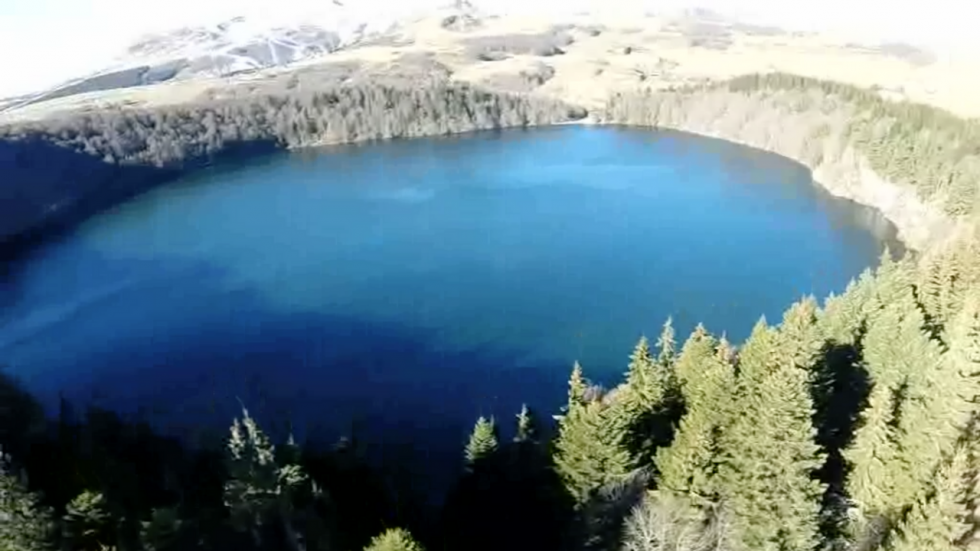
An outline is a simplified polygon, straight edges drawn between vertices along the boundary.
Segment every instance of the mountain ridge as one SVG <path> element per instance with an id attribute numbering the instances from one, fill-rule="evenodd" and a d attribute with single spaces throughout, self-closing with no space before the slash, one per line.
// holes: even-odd
<path id="1" fill-rule="evenodd" d="M 121 54 L 106 62 L 101 69 L 71 78 L 55 86 L 0 102 L 1 111 L 77 94 L 141 86 L 202 77 L 225 77 L 251 71 L 287 66 L 297 62 L 311 60 L 382 37 L 389 37 L 401 30 L 427 18 L 441 19 L 443 28 L 460 31 L 478 28 L 487 19 L 506 17 L 525 9 L 512 5 L 480 3 L 464 0 L 408 3 L 397 9 L 389 9 L 381 3 L 334 0 L 315 14 L 282 12 L 268 18 L 251 15 L 242 15 L 177 27 L 169 30 L 144 33 L 128 45 Z M 780 32 L 775 28 L 743 23 L 731 16 L 705 8 L 690 7 L 655 11 L 641 10 L 646 17 L 655 12 L 678 26 L 705 29 L 725 27 Z M 585 10 L 530 7 L 529 13 L 545 13 L 558 24 L 594 19 L 599 20 L 620 8 L 592 6 Z"/>

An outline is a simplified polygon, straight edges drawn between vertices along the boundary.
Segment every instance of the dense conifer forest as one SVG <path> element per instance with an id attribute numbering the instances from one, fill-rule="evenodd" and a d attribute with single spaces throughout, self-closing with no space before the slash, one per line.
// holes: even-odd
<path id="1" fill-rule="evenodd" d="M 980 546 L 980 233 L 968 227 L 913 257 L 894 259 L 888 254 L 838 294 L 822 299 L 807 296 L 788 307 L 781 321 L 760 319 L 746 343 L 729 343 L 721 328 L 698 327 L 689 335 L 676 335 L 668 318 L 660 334 L 641 338 L 632 352 L 624 351 L 622 383 L 607 390 L 588 381 L 589 366 L 570 365 L 566 404 L 558 413 L 522 409 L 510 419 L 478 418 L 468 442 L 460 442 L 457 482 L 436 513 L 417 506 L 409 492 L 363 460 L 362 443 L 345 441 L 335 446 L 272 440 L 246 409 L 232 421 L 224 440 L 193 450 L 101 410 L 76 411 L 66 403 L 57 419 L 46 419 L 37 404 L 10 379 L 0 386 L 0 551 L 341 550 L 401 551 L 430 550 L 815 551 L 966 551 Z M 974 125 L 927 108 L 877 102 L 851 88 L 778 76 L 740 79 L 726 85 L 740 93 L 827 86 L 828 98 L 839 98 L 850 130 L 880 171 L 916 185 L 927 198 L 939 193 L 947 205 L 976 203 L 967 187 L 980 146 Z M 101 126 L 68 125 L 65 135 L 43 130 L 48 139 L 113 160 L 168 163 L 206 152 L 225 137 L 254 135 L 233 116 L 202 122 L 190 110 L 166 125 L 146 124 L 145 128 L 195 128 L 196 141 L 137 131 L 122 118 Z M 616 118 L 656 122 L 647 101 L 620 97 L 610 107 Z M 300 144 L 323 134 L 299 119 L 272 138 Z M 106 139 L 108 127 L 137 141 Z"/>

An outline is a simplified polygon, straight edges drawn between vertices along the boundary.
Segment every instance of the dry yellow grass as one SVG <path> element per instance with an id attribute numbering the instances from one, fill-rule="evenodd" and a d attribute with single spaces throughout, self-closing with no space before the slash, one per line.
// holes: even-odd
<path id="1" fill-rule="evenodd" d="M 356 63 L 375 71 L 391 70 L 405 54 L 427 54 L 450 69 L 454 80 L 476 83 L 500 82 L 500 75 L 514 75 L 543 63 L 554 69 L 553 77 L 534 91 L 589 107 L 601 105 L 612 92 L 662 87 L 698 81 L 723 79 L 745 73 L 779 71 L 839 81 L 865 87 L 879 86 L 884 96 L 930 104 L 967 117 L 980 117 L 980 59 L 971 56 L 947 57 L 925 66 L 882 53 L 850 47 L 842 40 L 823 35 L 793 33 L 757 34 L 736 29 L 726 32 L 724 48 L 691 45 L 690 37 L 680 31 L 676 21 L 652 17 L 585 17 L 568 32 L 575 41 L 562 48 L 565 54 L 548 56 L 519 53 L 498 61 L 481 61 L 468 50 L 468 41 L 475 38 L 550 33 L 555 23 L 539 17 L 496 17 L 484 19 L 476 28 L 453 30 L 441 27 L 441 17 L 425 18 L 404 26 L 396 39 L 376 45 L 358 47 L 287 67 L 227 78 L 205 78 L 138 88 L 92 93 L 54 100 L 0 114 L 0 120 L 33 119 L 76 110 L 100 109 L 116 105 L 170 105 L 193 101 L 212 90 L 287 77 L 290 72 L 335 63 Z M 601 29 L 597 35 L 587 31 L 586 25 Z"/>

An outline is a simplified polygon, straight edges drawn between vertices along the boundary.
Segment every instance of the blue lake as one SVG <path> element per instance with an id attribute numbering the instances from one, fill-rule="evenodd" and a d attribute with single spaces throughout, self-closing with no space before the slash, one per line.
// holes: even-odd
<path id="1" fill-rule="evenodd" d="M 805 168 L 782 158 L 719 141 L 681 134 L 633 129 L 566 126 L 328 148 L 263 158 L 247 164 L 212 168 L 144 195 L 90 220 L 70 236 L 40 248 L 14 266 L 0 283 L 0 361 L 51 406 L 60 393 L 72 401 L 93 401 L 125 412 L 140 409 L 170 431 L 201 421 L 224 427 L 243 401 L 265 424 L 333 437 L 353 431 L 394 444 L 410 442 L 425 461 L 455 460 L 475 417 L 491 414 L 508 424 L 524 401 L 548 415 L 562 403 L 571 362 L 580 360 L 590 378 L 608 385 L 617 382 L 641 333 L 655 338 L 667 316 L 673 316 L 681 341 L 698 321 L 738 342 L 762 314 L 776 322 L 793 299 L 836 291 L 876 260 L 886 244 L 895 250 L 894 229 L 871 210 L 831 197 L 812 183 Z"/>

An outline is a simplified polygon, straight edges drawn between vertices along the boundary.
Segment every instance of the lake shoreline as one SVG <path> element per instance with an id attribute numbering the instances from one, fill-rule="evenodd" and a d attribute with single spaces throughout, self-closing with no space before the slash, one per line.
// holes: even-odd
<path id="1" fill-rule="evenodd" d="M 656 110 L 652 118 L 626 119 L 603 113 L 598 121 L 592 114 L 584 120 L 564 123 L 600 126 L 614 124 L 628 127 L 671 130 L 721 140 L 783 157 L 807 169 L 814 183 L 832 195 L 874 209 L 897 228 L 897 239 L 910 250 L 922 252 L 941 242 L 954 232 L 957 222 L 937 205 L 924 202 L 911 186 L 890 181 L 877 173 L 867 158 L 845 139 L 839 136 L 833 136 L 815 144 L 801 143 L 797 137 L 784 138 L 779 129 L 795 122 L 792 116 L 764 105 L 749 113 L 744 123 L 734 125 L 724 119 L 726 111 L 716 118 L 703 119 L 704 105 L 719 98 L 694 98 L 691 104 L 683 104 L 664 115 Z M 719 103 L 726 109 L 736 101 L 724 96 Z M 833 127 L 833 122 L 823 124 Z"/>
<path id="2" fill-rule="evenodd" d="M 811 174 L 813 183 L 837 198 L 845 199 L 876 210 L 897 229 L 897 239 L 908 249 L 918 252 L 923 251 L 952 232 L 954 222 L 939 209 L 924 203 L 909 186 L 904 186 L 884 179 L 870 167 L 868 161 L 851 148 L 847 148 L 846 161 L 813 163 L 750 139 L 724 132 L 707 132 L 702 129 L 685 125 L 663 125 L 625 124 L 617 122 L 597 120 L 590 111 L 585 117 L 573 120 L 519 127 L 525 129 L 570 126 L 602 127 L 615 126 L 644 129 L 649 131 L 668 130 L 724 141 L 782 157 L 806 168 Z M 314 148 L 367 143 L 378 140 L 367 139 L 352 141 L 325 141 L 288 149 L 294 151 Z M 472 130 L 459 133 L 437 135 L 450 137 L 480 131 Z M 509 130 L 514 128 L 503 127 L 494 130 Z"/>
<path id="3" fill-rule="evenodd" d="M 847 153 L 848 161 L 840 163 L 833 162 L 814 165 L 801 159 L 786 155 L 772 148 L 762 147 L 757 143 L 721 133 L 704 133 L 681 127 L 669 129 L 722 140 L 784 157 L 807 168 L 812 176 L 813 182 L 834 196 L 875 209 L 897 228 L 897 239 L 909 249 L 921 252 L 948 235 L 952 227 L 952 221 L 939 210 L 922 202 L 909 187 L 888 181 L 875 173 L 866 160 L 850 148 Z M 600 126 L 605 123 L 589 123 Z"/>
<path id="4" fill-rule="evenodd" d="M 267 153 L 297 151 L 333 146 L 363 144 L 381 141 L 410 139 L 424 137 L 450 137 L 487 130 L 499 131 L 573 125 L 582 126 L 619 126 L 644 129 L 652 131 L 668 130 L 721 140 L 783 157 L 806 168 L 812 174 L 812 181 L 835 197 L 846 199 L 874 209 L 897 228 L 897 239 L 908 249 L 921 252 L 951 232 L 955 222 L 938 209 L 922 202 L 911 188 L 888 181 L 874 172 L 865 158 L 849 147 L 840 160 L 813 163 L 783 148 L 775 147 L 738 131 L 734 132 L 707 128 L 694 124 L 635 124 L 601 119 L 601 110 L 589 110 L 576 105 L 583 117 L 564 121 L 535 123 L 479 129 L 467 129 L 457 132 L 395 136 L 382 139 L 371 137 L 352 140 L 328 139 L 282 147 Z M 8 236 L 2 240 L 2 257 L 10 257 L 10 252 L 31 247 L 38 242 L 46 240 L 45 235 L 65 230 L 64 224 L 56 222 L 52 224 L 43 223 L 20 235 Z M 151 183 L 136 190 L 137 195 L 198 171 L 213 164 L 209 162 L 199 166 L 191 166 L 172 171 L 163 178 L 158 173 Z M 120 203 L 112 200 L 110 207 Z"/>

